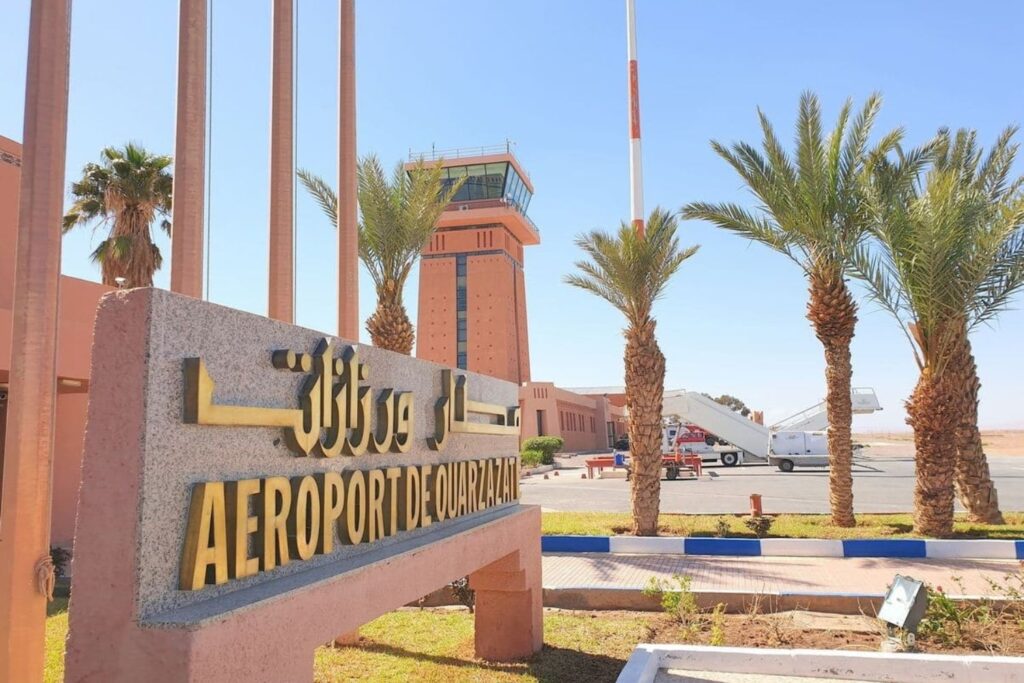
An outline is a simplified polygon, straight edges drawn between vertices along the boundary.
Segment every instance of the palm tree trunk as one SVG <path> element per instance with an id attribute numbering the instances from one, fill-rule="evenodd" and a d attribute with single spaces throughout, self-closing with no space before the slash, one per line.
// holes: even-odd
<path id="1" fill-rule="evenodd" d="M 123 286 L 127 288 L 152 287 L 153 277 L 159 266 L 159 252 L 151 240 L 150 228 L 153 218 L 153 214 L 129 205 L 118 209 L 110 235 L 108 248 L 101 265 L 103 283 L 110 286 L 118 286 L 117 278 L 124 278 Z M 123 250 L 117 246 L 122 242 L 128 243 Z"/>
<path id="2" fill-rule="evenodd" d="M 925 368 L 907 405 L 908 421 L 914 431 L 916 480 L 915 489 L 914 531 L 920 534 L 939 537 L 950 536 L 953 530 L 954 498 L 954 477 L 956 446 L 951 436 L 952 428 L 958 418 L 958 391 L 953 377 L 947 372 L 934 377 L 931 368 Z"/>
<path id="3" fill-rule="evenodd" d="M 648 317 L 641 325 L 629 327 L 626 334 L 625 365 L 626 401 L 629 414 L 630 453 L 632 466 L 631 501 L 634 524 L 633 533 L 639 536 L 657 536 L 660 499 L 661 472 L 662 408 L 664 388 L 665 360 L 655 337 L 656 322 Z"/>
<path id="4" fill-rule="evenodd" d="M 956 450 L 955 481 L 960 500 L 973 521 L 991 524 L 1005 524 L 999 508 L 997 492 L 991 478 L 978 427 L 978 394 L 980 386 L 976 365 L 967 333 L 964 329 L 955 341 L 947 369 L 960 395 L 960 415 L 954 431 Z"/>
<path id="5" fill-rule="evenodd" d="M 829 425 L 827 435 L 830 462 L 829 479 L 829 494 L 832 524 L 841 527 L 853 527 L 856 523 L 853 510 L 852 445 L 851 429 L 852 417 L 851 382 L 852 372 L 850 346 L 856 323 L 856 304 L 840 272 L 811 276 L 810 293 L 807 317 L 812 322 L 817 336 L 824 348 L 827 395 L 826 404 Z"/>
<path id="6" fill-rule="evenodd" d="M 367 321 L 367 328 L 374 346 L 406 355 L 411 355 L 414 339 L 414 329 L 402 302 L 400 288 L 394 283 L 386 283 L 377 290 L 378 298 L 376 310 Z"/>

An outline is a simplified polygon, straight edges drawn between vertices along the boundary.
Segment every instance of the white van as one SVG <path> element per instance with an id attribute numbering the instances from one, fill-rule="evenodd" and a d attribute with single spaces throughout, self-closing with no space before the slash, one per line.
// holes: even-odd
<path id="1" fill-rule="evenodd" d="M 780 471 L 791 472 L 796 467 L 820 467 L 829 465 L 829 455 L 827 441 L 827 435 L 825 431 L 806 432 L 802 431 L 780 431 L 771 433 L 769 448 L 769 463 L 777 466 Z"/>

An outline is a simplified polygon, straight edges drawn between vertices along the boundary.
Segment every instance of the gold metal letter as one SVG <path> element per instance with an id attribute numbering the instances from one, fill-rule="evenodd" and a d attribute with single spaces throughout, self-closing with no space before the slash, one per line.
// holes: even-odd
<path id="1" fill-rule="evenodd" d="M 344 510 L 344 483 L 341 475 L 336 472 L 327 472 L 320 475 L 320 486 L 322 498 L 322 526 L 319 541 L 317 548 L 317 553 L 322 554 L 330 553 L 333 549 L 333 544 L 335 533 L 335 525 Z"/>
<path id="2" fill-rule="evenodd" d="M 368 470 L 367 485 L 368 492 L 367 527 L 367 542 L 373 542 L 383 537 L 385 532 L 383 506 L 385 493 L 385 476 L 383 471 L 379 469 Z"/>
<path id="3" fill-rule="evenodd" d="M 419 496 L 421 510 L 420 515 L 420 526 L 425 527 L 430 526 L 432 521 L 430 510 L 431 497 L 429 484 L 430 484 L 432 465 L 423 465 L 420 474 L 420 498 Z"/>
<path id="4" fill-rule="evenodd" d="M 260 493 L 260 479 L 246 479 L 226 483 L 226 497 L 227 523 L 229 531 L 228 542 L 229 561 L 231 578 L 238 579 L 254 575 L 259 572 L 259 557 L 249 557 L 249 537 L 258 530 L 259 516 L 250 514 L 250 499 Z"/>
<path id="5" fill-rule="evenodd" d="M 388 486 L 387 487 L 388 514 L 387 521 L 387 535 L 395 535 L 398 530 L 399 506 L 399 487 L 398 485 L 402 470 L 398 467 L 390 467 L 385 472 Z"/>
<path id="6" fill-rule="evenodd" d="M 405 482 L 404 513 L 402 516 L 404 524 L 403 530 L 411 530 L 419 527 L 421 506 L 420 503 L 420 469 L 416 466 L 409 466 L 405 468 Z"/>
<path id="7" fill-rule="evenodd" d="M 268 571 L 279 565 L 284 567 L 290 560 L 287 535 L 287 523 L 291 501 L 291 490 L 289 480 L 284 477 L 271 477 L 263 480 L 261 496 L 262 517 L 261 570 Z"/>
<path id="8" fill-rule="evenodd" d="M 310 475 L 302 477 L 295 477 L 291 482 L 293 504 L 288 519 L 288 526 L 291 552 L 296 555 L 302 560 L 308 560 L 313 556 L 319 544 L 321 518 L 320 499 L 316 479 Z"/>
<path id="9" fill-rule="evenodd" d="M 224 482 L 195 483 L 192 490 L 184 552 L 179 573 L 179 590 L 197 590 L 204 587 L 207 583 L 222 584 L 228 581 L 227 541 L 224 487 Z"/>
<path id="10" fill-rule="evenodd" d="M 346 542 L 353 545 L 362 543 L 366 532 L 368 500 L 365 473 L 360 470 L 355 470 L 347 474 L 346 511 Z"/>
<path id="11" fill-rule="evenodd" d="M 433 480 L 434 515 L 439 523 L 445 520 L 448 509 L 448 502 L 450 486 L 449 481 L 449 469 L 446 464 L 442 464 L 437 467 Z"/>

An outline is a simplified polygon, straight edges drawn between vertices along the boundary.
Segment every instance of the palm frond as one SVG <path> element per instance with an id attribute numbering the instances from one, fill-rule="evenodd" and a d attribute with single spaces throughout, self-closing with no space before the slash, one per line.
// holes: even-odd
<path id="1" fill-rule="evenodd" d="M 630 224 L 623 222 L 616 233 L 593 231 L 578 236 L 575 242 L 587 258 L 575 262 L 576 272 L 565 276 L 566 283 L 590 292 L 609 302 L 626 317 L 631 327 L 637 327 L 649 320 L 654 302 L 662 296 L 668 283 L 684 262 L 697 252 L 697 246 L 681 249 L 677 235 L 677 217 L 657 207 L 649 216 L 645 237 L 640 237 Z"/>

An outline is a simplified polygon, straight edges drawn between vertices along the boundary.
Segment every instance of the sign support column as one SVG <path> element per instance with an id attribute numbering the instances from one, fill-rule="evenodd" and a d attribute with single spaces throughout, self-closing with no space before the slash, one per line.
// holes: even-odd
<path id="1" fill-rule="evenodd" d="M 43 680 L 47 591 L 52 587 L 53 567 L 49 554 L 52 463 L 56 393 L 56 349 L 67 124 L 71 3 L 67 0 L 33 0 L 29 32 L 21 182 L 12 329 L 11 364 L 6 440 L 0 504 L 0 632 L 0 680 L 33 683 Z"/>
<path id="2" fill-rule="evenodd" d="M 338 333 L 341 338 L 355 342 L 359 339 L 358 259 L 357 173 L 356 128 L 355 53 L 355 15 L 354 0 L 339 0 L 339 142 L 338 239 Z"/>
<path id="3" fill-rule="evenodd" d="M 204 215 L 207 69 L 207 0 L 180 0 L 178 34 L 177 88 L 173 198 L 172 203 L 171 276 L 170 281 L 171 290 L 196 298 L 203 298 L 203 249 Z"/>
<path id="4" fill-rule="evenodd" d="M 288 323 L 294 322 L 294 105 L 294 29 L 293 0 L 272 0 L 272 83 L 271 106 L 269 244 L 269 269 L 268 280 L 269 290 L 268 317 Z"/>

